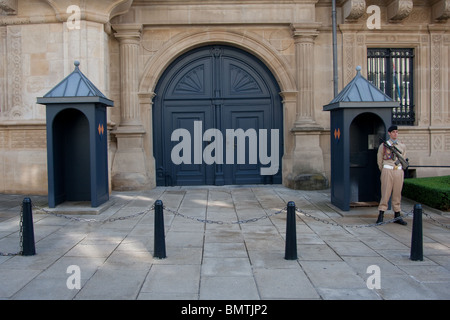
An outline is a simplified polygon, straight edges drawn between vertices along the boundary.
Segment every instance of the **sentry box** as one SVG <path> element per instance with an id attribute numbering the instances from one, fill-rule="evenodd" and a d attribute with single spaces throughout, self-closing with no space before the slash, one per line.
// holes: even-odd
<path id="1" fill-rule="evenodd" d="M 387 130 L 392 120 L 392 109 L 399 106 L 399 102 L 395 102 L 361 75 L 361 67 L 356 67 L 357 74 L 349 84 L 327 105 L 323 106 L 323 111 L 330 111 L 331 167 L 331 203 L 344 211 L 349 211 L 351 204 L 362 203 L 378 202 L 380 198 L 380 172 L 377 165 L 377 150 L 380 143 L 379 138 L 385 139 Z"/>
<path id="2" fill-rule="evenodd" d="M 92 207 L 97 207 L 109 200 L 107 134 L 107 107 L 112 107 L 115 103 L 105 97 L 79 69 L 80 62 L 75 61 L 75 70 L 44 96 L 37 99 L 37 103 L 46 105 L 47 152 L 48 174 L 48 204 L 51 209 L 66 201 L 90 201 Z"/>

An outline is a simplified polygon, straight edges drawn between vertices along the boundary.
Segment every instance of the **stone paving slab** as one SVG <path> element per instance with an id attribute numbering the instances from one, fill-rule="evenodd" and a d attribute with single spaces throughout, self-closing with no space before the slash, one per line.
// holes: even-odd
<path id="1" fill-rule="evenodd" d="M 407 227 L 392 223 L 374 227 L 352 227 L 347 225 L 365 225 L 373 223 L 376 218 L 376 208 L 354 208 L 345 213 L 330 204 L 330 191 L 299 191 L 277 186 L 163 187 L 137 192 L 112 192 L 110 205 L 98 214 L 68 215 L 68 219 L 39 210 L 46 207 L 46 197 L 31 196 L 34 206 L 33 215 L 37 255 L 33 256 L 0 256 L 0 299 L 15 300 L 52 299 L 73 300 L 108 299 L 141 300 L 342 300 L 450 299 L 450 230 L 423 216 L 424 261 L 410 261 L 412 216 L 406 217 Z M 0 195 L 0 252 L 17 252 L 19 248 L 19 220 L 20 206 L 23 196 L 11 195 Z M 288 201 L 295 201 L 297 207 L 315 218 L 298 213 L 296 220 L 298 260 L 285 260 L 286 212 L 282 210 Z M 167 257 L 161 260 L 154 257 L 154 211 L 150 208 L 158 198 L 164 202 L 165 241 Z M 367 284 L 373 274 L 367 271 L 373 264 L 380 269 L 380 288 L 370 289 Z M 67 270 L 71 266 L 78 266 L 80 270 L 80 288 L 69 289 L 67 282 L 75 275 Z M 424 207 L 424 211 L 447 227 L 450 223 L 448 214 Z M 405 212 L 409 212 L 415 204 L 406 198 L 402 203 Z M 96 219 L 90 222 L 75 219 Z M 107 221 L 121 217 L 125 220 Z M 386 220 L 393 213 L 386 212 Z"/>

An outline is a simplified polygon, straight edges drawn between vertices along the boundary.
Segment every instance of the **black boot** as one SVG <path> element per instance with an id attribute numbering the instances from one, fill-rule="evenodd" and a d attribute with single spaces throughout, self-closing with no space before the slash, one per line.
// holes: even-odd
<path id="1" fill-rule="evenodd" d="M 379 213 L 376 223 L 380 223 L 383 222 L 384 215 L 384 211 L 379 211 Z"/>
<path id="2" fill-rule="evenodd" d="M 400 216 L 400 212 L 395 212 L 394 214 L 394 218 L 398 218 L 396 221 L 393 222 L 403 225 L 407 225 L 407 221 L 406 223 L 402 218 L 399 218 Z"/>

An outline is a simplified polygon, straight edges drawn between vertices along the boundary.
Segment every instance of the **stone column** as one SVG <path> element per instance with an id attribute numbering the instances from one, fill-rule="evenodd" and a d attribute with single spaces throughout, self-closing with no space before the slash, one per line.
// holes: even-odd
<path id="1" fill-rule="evenodd" d="M 112 188 L 115 190 L 141 190 L 151 187 L 150 179 L 148 175 L 146 155 L 143 146 L 145 131 L 141 121 L 140 107 L 138 94 L 139 78 L 139 53 L 142 25 L 114 25 L 113 28 L 116 31 L 115 36 L 119 41 L 120 49 L 120 66 L 121 88 L 120 111 L 121 118 L 119 127 L 112 132 L 115 136 L 117 140 L 117 150 L 113 161 L 112 170 Z"/>
<path id="2" fill-rule="evenodd" d="M 115 37 L 119 40 L 120 46 L 120 66 L 121 100 L 121 120 L 120 125 L 122 130 L 126 127 L 142 126 L 140 118 L 140 114 L 138 96 L 138 87 L 139 83 L 138 74 L 138 61 L 142 27 L 141 25 L 117 25 L 113 27 L 116 32 Z"/>
<path id="3" fill-rule="evenodd" d="M 292 25 L 293 35 L 295 43 L 296 73 L 298 93 L 296 127 L 302 126 L 317 127 L 314 118 L 314 39 L 317 37 L 318 33 L 317 29 L 319 25 L 314 23 L 315 24 L 306 24 Z"/>
<path id="4" fill-rule="evenodd" d="M 328 184 L 325 174 L 323 156 L 323 152 L 320 146 L 320 134 L 324 129 L 316 123 L 314 115 L 314 82 L 315 78 L 314 73 L 314 42 L 319 33 L 317 28 L 321 25 L 317 23 L 304 23 L 291 25 L 295 44 L 297 86 L 298 90 L 296 114 L 296 119 L 290 133 L 294 134 L 294 145 L 292 163 L 292 171 L 287 178 L 286 184 L 289 188 L 310 190 L 327 188 Z"/>

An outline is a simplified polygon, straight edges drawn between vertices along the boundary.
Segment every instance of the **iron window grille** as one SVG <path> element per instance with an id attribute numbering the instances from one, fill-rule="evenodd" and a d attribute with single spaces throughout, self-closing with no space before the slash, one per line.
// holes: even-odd
<path id="1" fill-rule="evenodd" d="M 368 62 L 368 80 L 376 86 L 395 101 L 400 102 L 400 106 L 393 108 L 392 123 L 399 125 L 414 125 L 415 120 L 414 101 L 414 49 L 397 49 L 369 48 L 367 52 Z"/>

